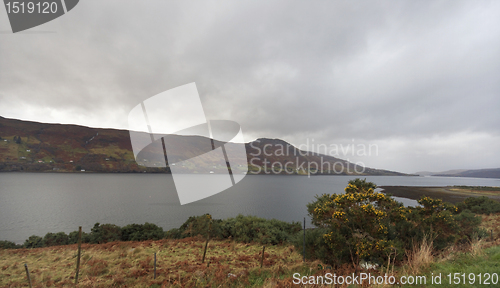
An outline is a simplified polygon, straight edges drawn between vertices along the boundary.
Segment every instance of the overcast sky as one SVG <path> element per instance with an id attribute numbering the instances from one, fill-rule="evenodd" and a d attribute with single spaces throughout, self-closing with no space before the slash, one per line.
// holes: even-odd
<path id="1" fill-rule="evenodd" d="M 21 33 L 12 34 L 5 9 L 0 8 L 0 116 L 41 122 L 77 124 L 94 127 L 128 129 L 127 116 L 131 109 L 142 101 L 160 92 L 195 81 L 208 119 L 232 119 L 241 125 L 246 142 L 261 137 L 280 138 L 303 147 L 323 144 L 329 147 L 354 145 L 356 154 L 363 154 L 362 147 L 372 145 L 371 155 L 354 155 L 340 151 L 339 157 L 371 167 L 406 172 L 500 167 L 500 1 L 165 1 L 84 0 L 63 17 Z"/>

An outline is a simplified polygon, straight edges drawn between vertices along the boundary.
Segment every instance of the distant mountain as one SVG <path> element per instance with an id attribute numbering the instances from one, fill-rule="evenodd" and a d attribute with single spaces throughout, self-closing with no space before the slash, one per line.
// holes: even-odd
<path id="1" fill-rule="evenodd" d="M 433 172 L 425 171 L 417 172 L 414 174 L 421 176 L 433 176 L 456 177 L 462 177 L 485 178 L 500 178 L 500 168 L 494 168 L 492 169 L 478 169 L 474 170 L 460 169 L 451 170 L 439 172 Z"/>
<path id="2" fill-rule="evenodd" d="M 147 161 L 157 161 L 152 159 L 162 159 L 163 154 L 155 156 L 156 150 L 146 148 L 138 154 L 139 165 L 135 160 L 131 146 L 129 130 L 124 130 L 93 128 L 75 125 L 59 124 L 49 124 L 11 119 L 0 117 L 0 171 L 57 172 L 138 172 L 167 173 L 171 171 L 169 166 L 161 168 L 142 166 Z M 311 174 L 336 175 L 407 175 L 402 173 L 359 166 L 344 160 L 330 156 L 300 150 L 283 140 L 262 138 L 245 144 L 247 152 L 247 159 L 237 159 L 240 164 L 230 168 L 236 173 L 240 170 L 245 171 L 247 165 L 249 173 L 258 174 L 291 174 L 306 175 Z M 167 135 L 164 140 L 175 147 L 182 147 L 180 154 L 169 155 L 169 159 L 174 159 L 168 164 L 173 165 L 186 159 L 208 152 L 207 148 L 200 143 L 207 142 L 207 138 L 196 136 Z M 187 167 L 182 166 L 183 172 L 188 173 L 206 173 L 205 162 L 198 165 Z M 210 166 L 210 172 L 216 173 L 228 168 L 224 164 L 223 167 Z M 236 147 L 234 143 L 227 143 L 226 148 L 229 152 Z M 216 148 L 223 143 L 214 141 Z M 153 166 L 157 163 L 149 162 L 149 166 Z"/>
<path id="3" fill-rule="evenodd" d="M 440 174 L 456 174 L 461 172 L 468 171 L 465 169 L 454 169 L 456 170 L 451 170 L 439 172 L 436 172 L 422 171 L 414 173 L 415 174 L 421 176 L 430 176 Z"/>
<path id="4" fill-rule="evenodd" d="M 483 169 L 469 170 L 461 171 L 454 173 L 441 173 L 435 174 L 432 176 L 438 176 L 459 177 L 463 177 L 484 178 L 499 178 L 500 180 L 500 168 L 493 168 L 491 169 Z"/>

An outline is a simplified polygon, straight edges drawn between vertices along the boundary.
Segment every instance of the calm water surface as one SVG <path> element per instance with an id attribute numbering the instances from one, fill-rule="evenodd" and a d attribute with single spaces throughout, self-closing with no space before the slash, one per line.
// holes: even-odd
<path id="1" fill-rule="evenodd" d="M 356 177 L 344 176 L 318 176 L 314 177 L 269 175 L 263 176 L 249 175 L 236 185 L 218 194 L 194 203 L 180 206 L 173 181 L 169 174 L 102 174 L 10 173 L 0 173 L 0 239 L 21 243 L 31 235 L 43 236 L 49 232 L 72 232 L 82 226 L 84 231 L 89 232 L 96 222 L 116 224 L 122 226 L 133 223 L 154 223 L 166 229 L 177 228 L 190 216 L 201 215 L 209 212 L 214 218 L 223 219 L 243 214 L 289 221 L 300 221 L 307 216 L 306 204 L 314 200 L 315 195 L 325 193 L 342 193 L 349 180 Z M 370 176 L 365 178 L 379 185 L 434 186 L 461 185 L 488 186 L 500 186 L 500 179 L 490 179 L 443 177 Z M 416 205 L 414 200 L 397 198 L 407 205 Z M 204 175 L 210 177 L 219 177 L 219 175 Z"/>

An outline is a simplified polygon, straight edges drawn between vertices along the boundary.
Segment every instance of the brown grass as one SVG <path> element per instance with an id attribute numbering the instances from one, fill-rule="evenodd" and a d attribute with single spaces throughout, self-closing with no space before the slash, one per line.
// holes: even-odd
<path id="1" fill-rule="evenodd" d="M 288 281 L 279 279 L 280 275 L 303 267 L 302 258 L 291 246 L 267 246 L 265 256 L 264 269 L 260 269 L 260 263 L 262 246 L 257 244 L 244 244 L 229 240 L 223 241 L 214 240 L 209 242 L 205 263 L 201 263 L 204 244 L 204 239 L 192 237 L 180 240 L 168 240 L 137 242 L 116 242 L 104 244 L 83 244 L 78 287 L 151 287 L 154 283 L 161 287 L 228 287 L 248 287 L 250 274 L 260 271 L 275 276 L 278 282 Z M 68 245 L 43 248 L 30 249 L 0 250 L 0 287 L 27 287 L 27 280 L 23 263 L 27 263 L 30 270 L 33 287 L 66 287 L 74 283 L 77 245 Z M 153 254 L 157 252 L 157 278 L 153 279 L 154 262 Z"/>
<path id="2" fill-rule="evenodd" d="M 405 272 L 409 275 L 418 275 L 422 270 L 430 265 L 434 261 L 433 248 L 433 241 L 429 237 L 425 237 L 420 244 L 415 244 L 414 247 L 411 251 L 407 251 L 407 260 L 406 267 L 407 267 Z"/>
<path id="3" fill-rule="evenodd" d="M 485 243 L 486 242 L 482 239 L 476 239 L 478 238 L 471 240 L 469 243 L 469 247 L 468 251 L 472 257 L 479 257 L 484 255 L 484 252 L 483 247 Z"/>

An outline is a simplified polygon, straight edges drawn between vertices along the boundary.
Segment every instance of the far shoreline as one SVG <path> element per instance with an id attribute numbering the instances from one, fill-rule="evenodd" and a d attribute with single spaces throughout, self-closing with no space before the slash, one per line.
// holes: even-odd
<path id="1" fill-rule="evenodd" d="M 462 201 L 469 197 L 476 197 L 485 196 L 496 201 L 500 201 L 500 187 L 490 187 L 490 190 L 485 189 L 479 190 L 472 186 L 467 188 L 460 186 L 377 186 L 381 188 L 383 193 L 398 197 L 406 198 L 414 200 L 418 200 L 423 196 L 440 199 L 446 202 L 449 202 L 454 204 Z"/>

